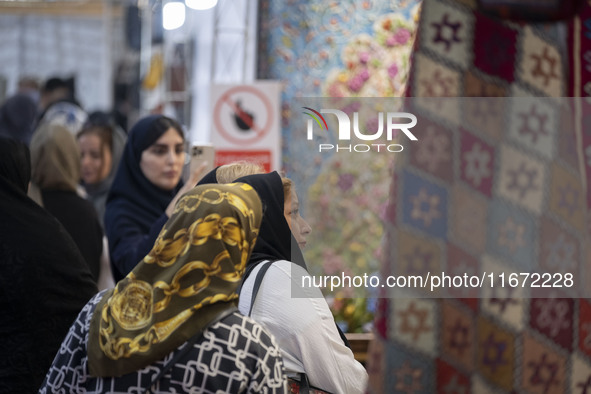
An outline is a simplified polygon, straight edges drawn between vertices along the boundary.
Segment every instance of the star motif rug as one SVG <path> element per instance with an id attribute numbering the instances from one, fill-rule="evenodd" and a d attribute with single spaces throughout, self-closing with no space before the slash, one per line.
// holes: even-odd
<path id="1" fill-rule="evenodd" d="M 566 34 L 568 23 L 534 24 L 497 20 L 478 11 L 475 2 L 468 0 L 424 0 L 413 53 L 405 109 L 417 116 L 416 141 L 409 143 L 395 161 L 386 216 L 386 250 L 381 275 L 423 280 L 427 287 L 412 285 L 384 288 L 378 303 L 375 340 L 369 345 L 369 393 L 591 393 L 591 302 L 588 297 L 589 270 L 589 164 L 586 153 L 585 101 L 564 97 L 572 93 L 571 70 Z M 446 274 L 450 277 L 449 286 L 433 286 Z"/>

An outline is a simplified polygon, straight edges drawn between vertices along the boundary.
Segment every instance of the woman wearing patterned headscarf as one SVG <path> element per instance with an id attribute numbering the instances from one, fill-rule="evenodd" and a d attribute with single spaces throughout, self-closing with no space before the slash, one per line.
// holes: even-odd
<path id="1" fill-rule="evenodd" d="M 41 393 L 63 390 L 96 393 L 107 390 L 121 393 L 153 388 L 155 392 L 220 392 L 237 393 L 284 392 L 286 387 L 280 352 L 274 341 L 260 325 L 237 312 L 235 307 L 238 297 L 236 290 L 257 237 L 262 216 L 260 199 L 250 186 L 243 184 L 205 185 L 194 188 L 180 199 L 149 254 L 115 288 L 99 294 L 88 303 L 72 327 L 44 382 Z"/>

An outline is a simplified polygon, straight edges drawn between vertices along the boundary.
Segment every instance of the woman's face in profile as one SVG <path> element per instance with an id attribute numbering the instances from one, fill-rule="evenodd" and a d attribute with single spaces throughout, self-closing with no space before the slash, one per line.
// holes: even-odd
<path id="1" fill-rule="evenodd" d="M 95 133 L 90 132 L 82 135 L 77 139 L 81 154 L 81 177 L 84 182 L 89 185 L 98 183 L 106 178 L 110 172 L 112 164 L 112 155 L 109 149 L 102 142 L 100 136 Z"/>
<path id="2" fill-rule="evenodd" d="M 307 235 L 311 232 L 311 228 L 307 222 L 301 217 L 299 210 L 299 201 L 295 192 L 292 187 L 290 196 L 285 199 L 284 206 L 284 215 L 292 233 L 301 249 L 305 248 L 307 241 L 306 242 Z"/>
<path id="3" fill-rule="evenodd" d="M 175 188 L 179 183 L 185 159 L 184 138 L 173 128 L 169 128 L 156 142 L 142 152 L 140 163 L 141 170 L 148 180 L 161 189 L 169 191 Z"/>

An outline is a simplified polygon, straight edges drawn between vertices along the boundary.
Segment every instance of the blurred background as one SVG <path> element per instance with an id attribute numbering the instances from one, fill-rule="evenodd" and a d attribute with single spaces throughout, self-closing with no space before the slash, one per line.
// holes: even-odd
<path id="1" fill-rule="evenodd" d="M 0 32 L 4 38 L 0 46 L 0 102 L 18 92 L 27 92 L 39 102 L 39 91 L 50 78 L 56 77 L 67 82 L 77 102 L 86 112 L 103 111 L 111 114 L 125 131 L 141 116 L 156 112 L 175 117 L 186 128 L 190 141 L 215 142 L 213 89 L 217 86 L 229 87 L 272 81 L 280 88 L 272 101 L 277 118 L 269 134 L 279 140 L 279 160 L 267 169 L 283 170 L 295 180 L 317 240 L 310 244 L 306 253 L 315 274 L 330 274 L 334 272 L 378 272 L 382 237 L 382 217 L 387 203 L 391 160 L 383 155 L 367 156 L 359 163 L 329 154 L 320 155 L 308 146 L 296 143 L 304 137 L 294 129 L 290 117 L 301 112 L 293 100 L 304 97 L 398 97 L 403 96 L 420 2 L 404 0 L 380 1 L 375 0 L 328 2 L 324 1 L 212 0 L 64 1 L 0 1 Z M 329 296 L 339 324 L 348 332 L 370 332 L 375 303 L 358 294 L 338 292 Z M 318 201 L 334 201 L 334 207 L 317 216 Z M 345 236 L 325 230 L 329 227 L 341 229 L 346 221 Z M 351 243 L 350 234 L 366 234 Z"/>

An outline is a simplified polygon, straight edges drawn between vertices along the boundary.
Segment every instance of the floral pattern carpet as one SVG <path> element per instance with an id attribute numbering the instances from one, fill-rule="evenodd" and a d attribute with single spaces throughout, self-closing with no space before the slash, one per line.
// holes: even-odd
<path id="1" fill-rule="evenodd" d="M 354 160 L 345 153 L 320 153 L 310 146 L 300 125 L 304 124 L 301 111 L 307 97 L 401 97 L 408 77 L 410 51 L 414 40 L 419 6 L 419 1 L 352 1 L 328 2 L 316 0 L 294 2 L 281 0 L 261 2 L 259 49 L 258 77 L 276 79 L 284 82 L 282 101 L 283 164 L 287 175 L 295 181 L 304 215 L 314 229 L 304 255 L 315 275 L 329 275 L 337 271 L 374 273 L 378 271 L 383 231 L 383 216 L 387 200 L 392 160 L 381 154 L 356 155 Z M 368 295 L 347 290 L 327 293 L 337 320 L 344 331 L 358 332 L 370 330 L 375 303 L 361 298 Z"/>

